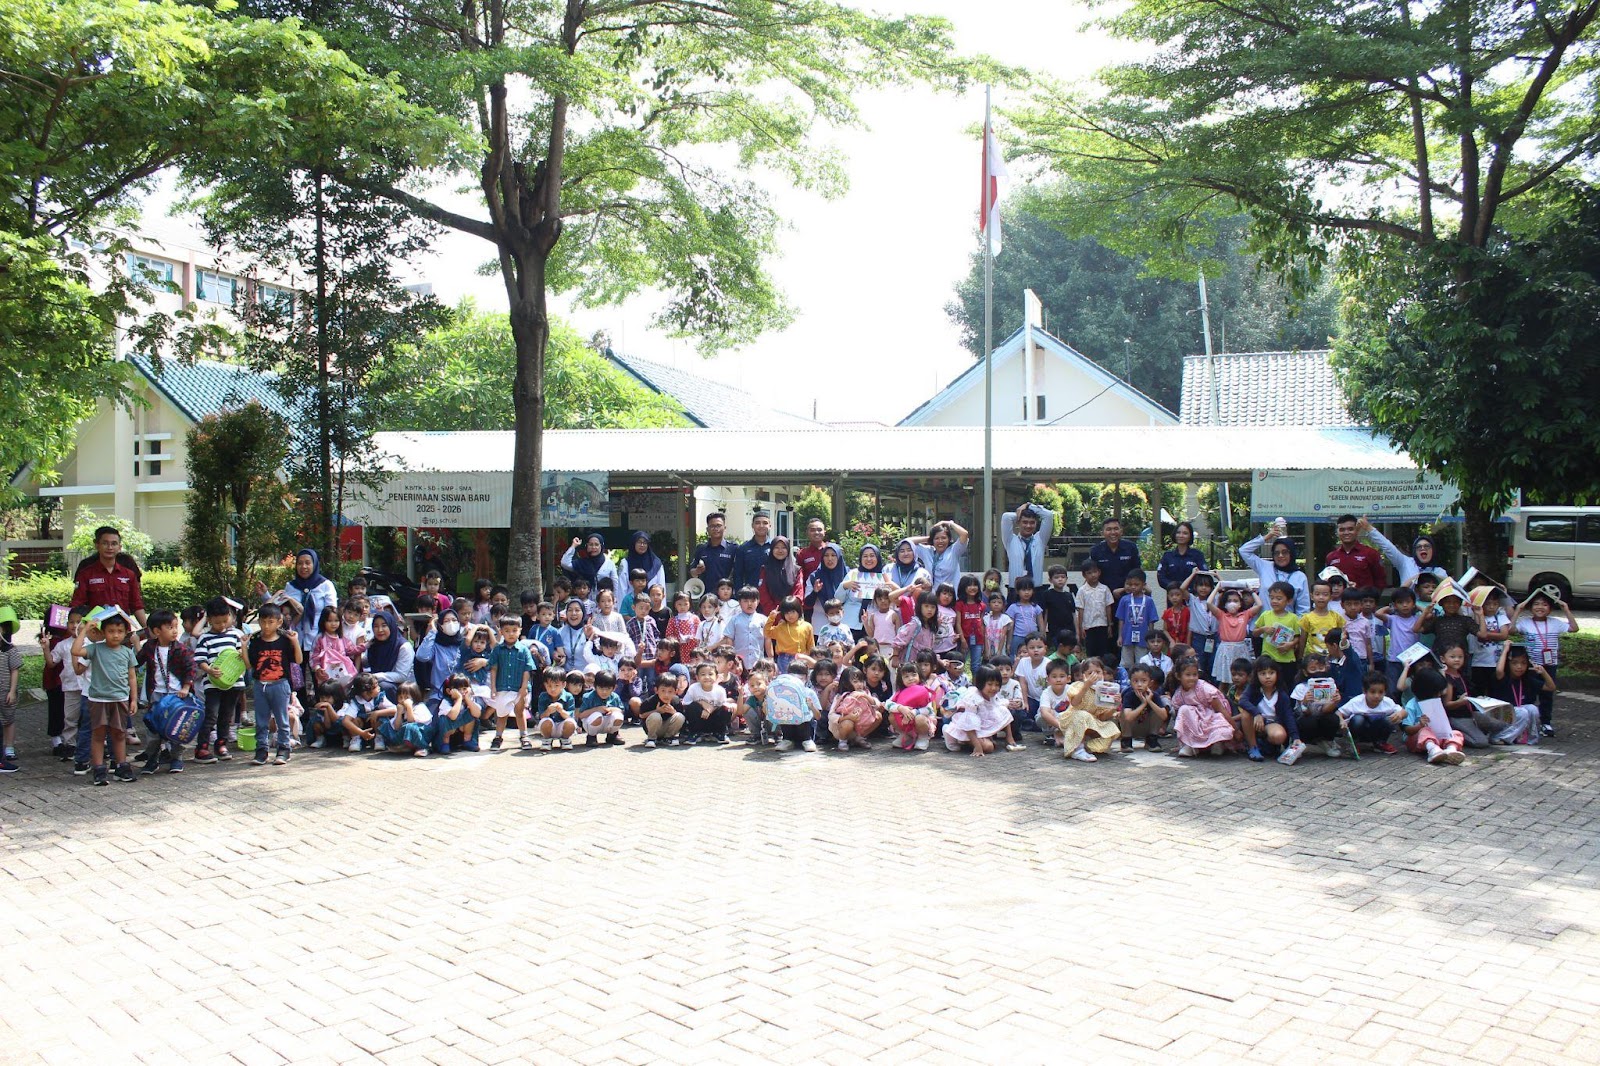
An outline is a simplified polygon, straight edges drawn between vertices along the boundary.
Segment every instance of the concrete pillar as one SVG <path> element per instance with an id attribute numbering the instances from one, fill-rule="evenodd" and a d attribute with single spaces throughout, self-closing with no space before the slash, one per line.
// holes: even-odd
<path id="1" fill-rule="evenodd" d="M 840 473 L 835 477 L 832 488 L 832 506 L 831 527 L 834 540 L 839 541 L 848 522 L 847 509 L 847 499 L 845 487 L 846 475 Z"/>
<path id="2" fill-rule="evenodd" d="M 1162 501 L 1163 479 L 1159 473 L 1154 475 L 1151 485 L 1152 501 L 1152 538 L 1158 553 L 1163 550 L 1163 532 Z"/>

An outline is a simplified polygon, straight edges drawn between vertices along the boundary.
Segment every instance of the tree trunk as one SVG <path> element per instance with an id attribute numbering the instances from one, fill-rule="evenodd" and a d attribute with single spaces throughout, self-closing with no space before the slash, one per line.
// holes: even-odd
<path id="1" fill-rule="evenodd" d="M 544 402 L 544 361 L 550 330 L 545 291 L 545 256 L 530 248 L 508 250 L 517 261 L 516 286 L 508 285 L 510 300 L 510 321 L 518 360 L 513 390 L 515 409 L 515 434 L 507 583 L 514 595 L 526 590 L 543 597 L 540 514 L 542 499 L 542 437 Z"/>
<path id="2" fill-rule="evenodd" d="M 1463 542 L 1471 565 L 1497 581 L 1503 581 L 1506 573 L 1506 556 L 1495 534 L 1494 508 L 1481 499 L 1464 493 L 1462 497 L 1463 521 Z"/>

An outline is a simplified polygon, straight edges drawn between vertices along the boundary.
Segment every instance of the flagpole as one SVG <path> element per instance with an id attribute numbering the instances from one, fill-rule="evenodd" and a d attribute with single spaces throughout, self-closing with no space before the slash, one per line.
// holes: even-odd
<path id="1" fill-rule="evenodd" d="M 993 564 L 995 539 L 992 446 L 992 379 L 993 255 L 992 250 L 993 234 L 987 230 L 988 212 L 993 208 L 991 186 L 988 176 L 988 161 L 990 149 L 991 87 L 985 86 L 984 154 L 985 170 L 982 235 L 984 255 L 984 335 L 983 348 L 984 370 L 984 455 L 980 528 L 982 533 L 981 569 L 988 570 Z"/>

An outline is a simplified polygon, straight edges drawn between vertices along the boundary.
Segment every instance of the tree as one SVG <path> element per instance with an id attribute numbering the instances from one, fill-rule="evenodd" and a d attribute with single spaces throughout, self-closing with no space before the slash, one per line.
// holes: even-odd
<path id="1" fill-rule="evenodd" d="M 378 428 L 387 391 L 376 379 L 397 350 L 443 324 L 449 315 L 435 299 L 410 291 L 397 271 L 427 244 L 433 229 L 397 206 L 357 194 L 315 172 L 308 175 L 279 166 L 243 162 L 201 201 L 211 236 L 219 246 L 236 247 L 260 268 L 305 281 L 307 291 L 263 290 L 237 307 L 245 329 L 240 345 L 248 363 L 270 375 L 288 413 L 292 439 L 287 465 L 290 478 L 315 505 L 306 531 L 322 545 L 322 557 L 331 563 L 339 561 L 339 524 L 348 480 L 372 476 L 377 463 L 370 435 Z"/>
<path id="2" fill-rule="evenodd" d="M 182 557 L 203 589 L 239 597 L 253 588 L 255 566 L 278 560 L 296 528 L 295 500 L 281 478 L 287 456 L 288 426 L 281 417 L 253 402 L 236 409 L 204 417 L 186 436 L 189 488 Z"/>
<path id="3" fill-rule="evenodd" d="M 1517 488 L 1563 502 L 1578 502 L 1600 494 L 1600 423 L 1583 397 L 1600 396 L 1600 189 L 1581 187 L 1568 190 L 1566 211 L 1542 233 L 1528 237 L 1500 236 L 1481 249 L 1443 241 L 1413 257 L 1377 259 L 1362 280 L 1368 292 L 1392 295 L 1389 301 L 1350 301 L 1349 329 L 1335 350 L 1335 361 L 1351 397 L 1352 411 L 1405 445 L 1411 456 L 1459 488 L 1463 502 L 1465 546 L 1474 565 L 1493 574 L 1504 570 L 1491 519 L 1496 510 L 1512 502 Z"/>
<path id="4" fill-rule="evenodd" d="M 1049 330 L 1119 377 L 1126 372 L 1135 386 L 1175 411 L 1180 400 L 1183 356 L 1204 351 L 1195 274 L 1178 279 L 1150 275 L 1147 260 L 1115 252 L 1093 237 L 1069 238 L 1059 224 L 1031 210 L 1050 210 L 1050 202 L 1032 197 L 1005 211 L 1006 253 L 994 260 L 994 291 L 1002 297 L 995 306 L 995 337 L 1007 337 L 1022 325 L 1021 291 L 1032 287 L 1047 310 Z M 1212 324 L 1218 346 L 1238 351 L 1326 347 L 1336 326 L 1336 292 L 1330 284 L 1322 286 L 1304 302 L 1296 301 L 1280 277 L 1260 270 L 1243 248 L 1247 226 L 1241 218 L 1222 228 L 1209 257 L 1221 265 L 1209 282 Z M 983 355 L 984 263 L 979 250 L 946 311 L 961 329 L 963 343 L 977 359 Z"/>
<path id="5" fill-rule="evenodd" d="M 396 86 L 368 76 L 297 24 L 221 17 L 208 7 L 163 0 L 0 0 L 0 355 L 9 380 L 8 432 L 0 438 L 0 464 L 11 470 L 31 461 L 42 474 L 71 445 L 75 428 L 99 400 L 132 402 L 132 375 L 115 360 L 120 346 L 156 354 L 171 340 L 183 340 L 180 317 L 149 312 L 150 280 L 125 270 L 126 244 L 109 228 L 127 219 L 135 200 L 156 174 L 184 162 L 214 169 L 230 158 L 270 156 L 291 130 L 325 129 L 352 115 L 381 126 L 406 108 Z"/>
<path id="6" fill-rule="evenodd" d="M 517 358 L 510 324 L 505 315 L 482 312 L 469 298 L 457 306 L 449 322 L 429 332 L 418 343 L 401 347 L 380 371 L 371 391 L 385 398 L 378 413 L 382 430 L 512 430 L 515 425 L 515 402 L 504 384 L 514 376 Z M 566 324 L 554 321 L 547 351 L 545 373 L 547 396 L 544 412 L 545 429 L 600 428 L 647 428 L 684 426 L 690 424 L 672 400 L 642 385 L 587 346 Z"/>
<path id="7" fill-rule="evenodd" d="M 1183 262 L 1213 243 L 1220 220 L 1242 210 L 1251 217 L 1250 246 L 1279 270 L 1312 271 L 1354 237 L 1380 236 L 1413 248 L 1448 239 L 1473 248 L 1487 247 L 1497 224 L 1515 229 L 1539 218 L 1552 180 L 1578 174 L 1600 147 L 1600 108 L 1595 107 L 1598 0 L 1529 4 L 1514 0 L 1449 0 L 1440 4 L 1352 4 L 1321 0 L 1289 6 L 1258 0 L 1137 0 L 1107 21 L 1114 34 L 1146 45 L 1143 58 L 1102 69 L 1097 93 L 1045 86 L 1033 104 L 1015 115 L 1026 148 L 1072 177 L 1057 196 L 1062 215 L 1119 251 Z"/>
<path id="8" fill-rule="evenodd" d="M 712 347 L 745 340 L 790 316 L 765 269 L 778 220 L 766 193 L 745 174 L 759 165 L 824 193 L 838 189 L 842 180 L 832 156 L 811 143 L 813 124 L 854 122 L 853 90 L 905 78 L 946 79 L 957 71 L 944 22 L 914 18 L 879 19 L 821 0 L 474 0 L 449 5 L 426 0 L 361 0 L 334 6 L 318 0 L 257 0 L 257 10 L 302 12 L 370 69 L 394 73 L 419 101 L 471 126 L 476 153 L 455 160 L 483 192 L 485 214 L 455 210 L 408 188 L 340 167 L 329 170 L 339 180 L 491 244 L 506 293 L 517 361 L 513 386 L 515 434 L 508 582 L 515 588 L 541 589 L 539 507 L 546 351 L 554 328 L 546 300 L 551 290 L 573 291 L 584 304 L 612 302 L 649 288 L 667 295 L 659 323 Z M 738 169 L 723 170 L 708 159 L 733 159 Z"/>

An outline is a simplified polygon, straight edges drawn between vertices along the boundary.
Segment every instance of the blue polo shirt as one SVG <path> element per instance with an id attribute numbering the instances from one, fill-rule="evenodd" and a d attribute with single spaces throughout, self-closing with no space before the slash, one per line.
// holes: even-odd
<path id="1" fill-rule="evenodd" d="M 1102 583 L 1114 591 L 1122 589 L 1130 572 L 1141 567 L 1137 546 L 1124 537 L 1113 550 L 1104 540 L 1091 547 L 1088 557 L 1100 565 L 1102 572 Z"/>
<path id="2" fill-rule="evenodd" d="M 708 543 L 699 544 L 694 550 L 691 557 L 691 572 L 695 565 L 704 564 L 706 569 L 699 576 L 708 591 L 713 591 L 720 580 L 732 577 L 734 572 L 736 547 L 725 540 L 719 545 L 714 546 Z"/>
<path id="3" fill-rule="evenodd" d="M 773 540 L 770 536 L 766 543 L 758 543 L 753 538 L 739 545 L 735 552 L 735 558 L 733 570 L 733 584 L 735 592 L 741 587 L 758 585 L 763 567 L 768 555 Z M 707 592 L 715 591 L 713 584 L 707 580 Z"/>

